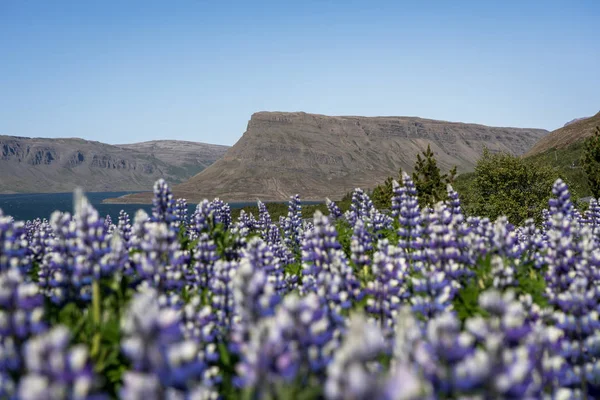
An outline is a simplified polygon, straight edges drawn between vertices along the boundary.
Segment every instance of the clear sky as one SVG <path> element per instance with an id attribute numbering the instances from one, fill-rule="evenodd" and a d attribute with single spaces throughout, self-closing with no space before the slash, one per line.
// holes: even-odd
<path id="1" fill-rule="evenodd" d="M 302 111 L 332 115 L 400 115 L 507 126 L 555 129 L 574 118 L 592 115 L 600 110 L 600 0 L 503 0 L 321 1 L 138 0 L 0 0 L 0 134 L 45 137 L 79 137 L 115 144 L 157 139 L 179 139 L 231 145 L 241 136 L 253 111 Z"/>

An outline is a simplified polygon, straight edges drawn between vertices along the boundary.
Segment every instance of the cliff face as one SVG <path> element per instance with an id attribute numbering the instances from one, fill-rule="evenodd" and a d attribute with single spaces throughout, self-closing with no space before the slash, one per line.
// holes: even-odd
<path id="1" fill-rule="evenodd" d="M 565 126 L 554 131 L 540 139 L 526 154 L 526 156 L 531 156 L 542 153 L 555 148 L 559 149 L 584 140 L 594 134 L 596 126 L 600 126 L 600 112 L 593 116 L 577 120 L 566 125 Z"/>
<path id="2" fill-rule="evenodd" d="M 430 144 L 442 169 L 447 170 L 456 164 L 460 172 L 472 170 L 485 145 L 493 151 L 502 151 L 521 155 L 548 131 L 536 129 L 496 128 L 479 125 L 448 122 L 409 117 L 335 117 L 303 113 L 260 112 L 252 115 L 246 131 L 241 138 L 223 157 L 201 173 L 174 188 L 175 195 L 195 202 L 205 198 L 219 197 L 227 201 L 270 200 L 284 200 L 298 192 L 304 200 L 321 200 L 326 197 L 339 198 L 355 187 L 371 188 L 383 181 L 387 176 L 396 175 L 400 168 L 411 171 L 418 153 Z M 148 195 L 132 195 L 118 202 L 149 202 Z"/>
<path id="3" fill-rule="evenodd" d="M 115 146 L 79 139 L 53 139 L 0 136 L 0 193 L 33 192 L 59 192 L 70 191 L 79 186 L 89 191 L 151 190 L 154 181 L 162 177 L 172 182 L 181 182 L 208 166 L 225 153 L 227 146 L 206 145 L 202 143 L 186 142 L 179 150 L 181 157 L 175 162 L 168 154 L 171 148 L 178 148 L 178 141 L 165 141 L 155 145 L 157 154 L 148 153 L 145 143 L 120 146 Z"/>

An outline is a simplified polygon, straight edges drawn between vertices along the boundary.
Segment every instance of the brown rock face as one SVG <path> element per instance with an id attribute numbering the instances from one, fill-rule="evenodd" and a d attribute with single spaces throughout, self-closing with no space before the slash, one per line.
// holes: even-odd
<path id="1" fill-rule="evenodd" d="M 161 177 L 171 182 L 180 182 L 198 173 L 223 155 L 229 147 L 192 142 L 164 141 L 117 146 L 79 139 L 53 139 L 0 136 L 0 193 L 37 192 L 60 192 L 71 191 L 78 186 L 87 191 L 108 191 L 151 190 L 154 182 Z M 173 156 L 174 149 L 178 152 L 178 157 Z"/>
<path id="2" fill-rule="evenodd" d="M 352 116 L 336 117 L 303 113 L 261 112 L 252 115 L 246 131 L 241 138 L 223 157 L 208 168 L 187 181 L 174 187 L 175 196 L 197 202 L 204 198 L 219 197 L 225 201 L 284 200 L 297 192 L 304 200 L 321 200 L 326 197 L 339 198 L 355 187 L 372 188 L 389 176 L 397 174 L 400 168 L 411 171 L 418 153 L 430 144 L 442 169 L 448 170 L 456 164 L 460 172 L 472 170 L 485 145 L 493 151 L 502 151 L 521 155 L 548 131 L 537 129 L 496 128 L 479 125 L 440 121 L 409 117 L 358 117 Z M 132 195 L 117 202 L 149 202 L 148 195 Z"/>
<path id="3" fill-rule="evenodd" d="M 569 123 L 563 127 L 556 130 L 545 136 L 536 143 L 526 154 L 526 156 L 531 156 L 545 152 L 554 148 L 564 148 L 574 143 L 584 140 L 594 134 L 596 126 L 600 126 L 600 112 L 591 117 L 577 120 Z"/>

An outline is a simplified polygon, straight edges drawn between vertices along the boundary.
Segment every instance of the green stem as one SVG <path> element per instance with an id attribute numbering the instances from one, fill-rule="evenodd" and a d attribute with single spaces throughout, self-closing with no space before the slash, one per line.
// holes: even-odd
<path id="1" fill-rule="evenodd" d="M 100 335 L 101 317 L 101 296 L 100 285 L 98 280 L 94 280 L 92 286 L 92 315 L 95 333 L 92 342 L 91 355 L 94 359 L 98 353 L 100 349 L 101 333 Z"/>

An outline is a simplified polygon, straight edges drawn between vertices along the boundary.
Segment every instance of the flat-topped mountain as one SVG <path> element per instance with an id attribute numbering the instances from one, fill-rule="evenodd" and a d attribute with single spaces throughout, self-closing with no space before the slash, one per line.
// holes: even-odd
<path id="1" fill-rule="evenodd" d="M 71 191 L 78 186 L 87 191 L 130 191 L 151 190 L 154 182 L 162 177 L 171 182 L 180 182 L 198 173 L 224 154 L 228 147 L 194 142 L 161 141 L 117 146 L 75 138 L 55 139 L 0 136 L 0 193 L 41 192 L 62 192 Z M 175 151 L 180 155 L 177 159 L 174 155 Z"/>
<path id="2" fill-rule="evenodd" d="M 202 172 L 185 182 L 174 187 L 175 197 L 184 197 L 193 202 L 206 198 L 219 197 L 227 201 L 270 200 L 285 200 L 296 192 L 306 200 L 321 200 L 326 197 L 339 198 L 355 187 L 372 188 L 389 176 L 397 174 L 400 168 L 411 171 L 418 153 L 430 145 L 442 169 L 448 170 L 456 164 L 460 172 L 472 170 L 484 147 L 513 154 L 522 154 L 548 132 L 540 129 L 497 128 L 480 125 L 432 120 L 413 117 L 384 117 L 330 116 L 293 112 L 259 112 L 252 115 L 246 131 L 236 144 L 219 160 Z M 150 202 L 149 194 L 137 194 L 111 201 L 118 202 Z"/>
<path id="3" fill-rule="evenodd" d="M 540 139 L 526 154 L 526 156 L 531 156 L 546 152 L 547 150 L 565 148 L 571 145 L 582 141 L 594 134 L 596 126 L 600 126 L 600 111 L 592 117 L 576 120 L 554 131 Z"/>

